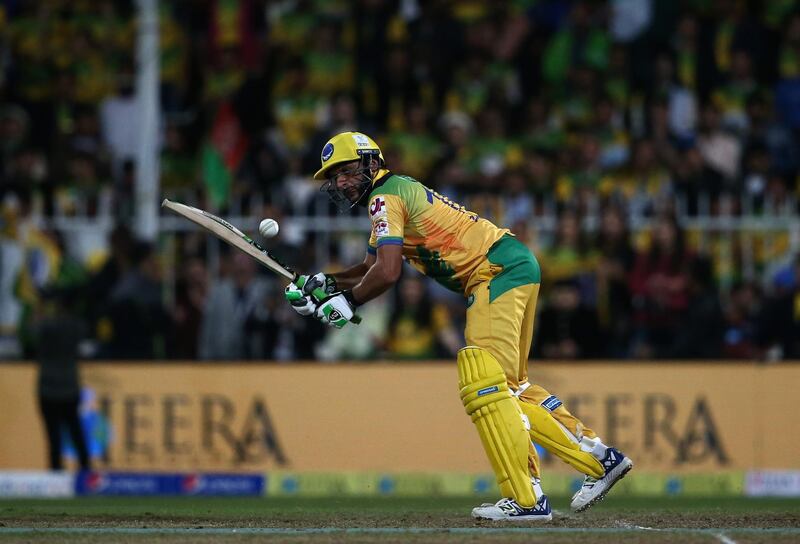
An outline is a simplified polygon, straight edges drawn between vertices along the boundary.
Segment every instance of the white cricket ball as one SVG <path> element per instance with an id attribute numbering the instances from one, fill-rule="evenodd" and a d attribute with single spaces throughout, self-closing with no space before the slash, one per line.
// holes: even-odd
<path id="1" fill-rule="evenodd" d="M 266 238 L 270 238 L 276 236 L 279 231 L 279 224 L 274 219 L 268 218 L 262 220 L 259 225 L 259 231 L 262 236 Z"/>

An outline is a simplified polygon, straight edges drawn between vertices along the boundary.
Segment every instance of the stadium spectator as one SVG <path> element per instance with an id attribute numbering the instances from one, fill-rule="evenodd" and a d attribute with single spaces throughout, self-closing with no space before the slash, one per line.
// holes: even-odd
<path id="1" fill-rule="evenodd" d="M 637 252 L 629 280 L 632 297 L 635 333 L 634 338 L 633 355 L 644 358 L 665 356 L 684 318 L 689 302 L 689 277 L 688 273 L 689 255 L 685 245 L 684 233 L 673 216 L 660 216 L 654 223 L 649 250 Z"/>
<path id="2" fill-rule="evenodd" d="M 715 104 L 709 102 L 701 107 L 700 124 L 697 142 L 700 153 L 711 175 L 706 179 L 710 182 L 704 189 L 709 192 L 712 196 L 717 197 L 723 192 L 729 192 L 733 190 L 733 183 L 739 173 L 742 147 L 738 138 L 722 127 L 719 109 Z"/>
<path id="3" fill-rule="evenodd" d="M 453 358 L 464 342 L 454 327 L 446 306 L 432 299 L 426 283 L 418 274 L 407 271 L 395 291 L 386 337 L 386 351 L 390 358 L 407 359 L 420 359 Z"/>
<path id="4" fill-rule="evenodd" d="M 390 132 L 388 139 L 391 145 L 399 154 L 399 164 L 403 165 L 404 171 L 408 171 L 410 176 L 420 179 L 426 179 L 434 164 L 439 160 L 441 143 L 430 128 L 432 121 L 429 117 L 429 113 L 422 103 L 410 103 L 406 108 L 405 121 L 397 127 L 403 129 Z"/>
<path id="5" fill-rule="evenodd" d="M 354 327 L 349 331 L 331 331 L 326 328 L 319 330 L 314 326 L 308 327 L 302 321 L 298 321 L 296 314 L 287 319 L 297 330 L 298 335 L 309 343 L 314 343 L 315 339 L 311 335 L 316 334 L 324 337 L 321 343 L 317 341 L 316 349 L 312 350 L 315 357 L 323 361 L 372 360 L 382 355 L 381 350 L 387 335 L 390 306 L 389 295 L 383 295 L 375 304 L 359 310 L 359 314 L 363 320 L 359 327 Z M 282 304 L 285 305 L 285 297 Z"/>
<path id="6" fill-rule="evenodd" d="M 76 153 L 68 159 L 67 170 L 63 183 L 58 184 L 56 188 L 54 206 L 55 216 L 73 216 L 103 219 L 110 218 L 112 211 L 112 197 L 113 187 L 109 180 L 103 176 L 98 163 L 95 159 L 95 155 L 86 153 Z"/>
<path id="7" fill-rule="evenodd" d="M 759 338 L 759 316 L 761 312 L 762 297 L 760 288 L 752 282 L 739 282 L 732 286 L 727 304 L 725 308 L 725 326 L 722 349 L 725 358 L 738 359 L 755 359 L 760 357 Z"/>
<path id="8" fill-rule="evenodd" d="M 685 315 L 678 325 L 675 336 L 662 355 L 666 358 L 685 359 L 713 359 L 721 357 L 724 330 L 725 326 L 722 308 L 714 283 L 712 262 L 706 256 L 695 256 L 689 265 L 687 290 L 688 298 Z"/>
<path id="9" fill-rule="evenodd" d="M 132 247 L 131 266 L 122 275 L 112 288 L 106 314 L 110 337 L 102 348 L 101 356 L 113 359 L 143 359 L 166 358 L 168 351 L 167 343 L 171 336 L 172 328 L 172 320 L 162 301 L 161 269 L 155 249 L 149 242 L 137 241 Z"/>
<path id="10" fill-rule="evenodd" d="M 74 119 L 72 129 L 68 134 L 68 139 L 66 143 L 67 152 L 76 153 L 89 154 L 100 160 L 104 158 L 106 151 L 103 146 L 100 130 L 100 122 L 96 110 L 93 106 L 83 106 L 74 110 Z"/>
<path id="11" fill-rule="evenodd" d="M 536 200 L 540 207 L 535 212 L 542 215 L 543 211 L 543 202 L 552 199 L 553 189 L 553 164 L 549 154 L 542 152 L 534 152 L 526 155 L 525 162 L 523 167 L 529 184 L 528 191 Z"/>
<path id="12" fill-rule="evenodd" d="M 785 121 L 778 121 L 774 105 L 774 97 L 768 96 L 766 92 L 751 96 L 746 106 L 749 125 L 746 142 L 746 150 L 765 149 L 769 152 L 769 163 L 777 171 L 783 173 L 794 172 L 798 167 L 797 156 L 797 139 L 792 137 L 789 127 Z"/>
<path id="13" fill-rule="evenodd" d="M 359 125 L 357 118 L 357 106 L 352 96 L 346 93 L 339 93 L 332 98 L 329 111 L 311 139 L 307 151 L 303 156 L 302 172 L 308 172 L 314 169 L 318 161 L 317 152 L 324 144 L 332 133 L 355 130 Z"/>
<path id="14" fill-rule="evenodd" d="M 204 260 L 198 257 L 191 257 L 182 264 L 180 276 L 176 283 L 176 298 L 173 310 L 174 334 L 172 351 L 171 355 L 176 359 L 193 360 L 198 358 L 198 350 L 203 313 L 205 308 L 208 289 L 208 275 Z"/>
<path id="15" fill-rule="evenodd" d="M 29 133 L 30 117 L 26 111 L 21 107 L 15 104 L 6 104 L 0 111 L 0 165 L 2 165 L 2 171 L 4 178 L 8 175 L 8 169 L 10 168 L 13 156 L 25 146 L 30 138 Z"/>
<path id="16" fill-rule="evenodd" d="M 669 174 L 657 152 L 655 142 L 647 137 L 633 143 L 632 159 L 628 166 L 610 174 L 602 180 L 599 193 L 605 200 L 622 205 L 626 205 L 630 213 L 637 215 L 653 215 L 658 211 L 663 210 L 665 200 L 672 196 L 672 184 Z"/>
<path id="17" fill-rule="evenodd" d="M 357 127 L 383 140 L 388 161 L 484 216 L 531 232 L 531 243 L 547 250 L 562 209 L 578 213 L 581 232 L 593 235 L 572 250 L 581 271 L 581 302 L 596 311 L 601 327 L 609 327 L 609 311 L 627 312 L 621 294 L 609 304 L 603 274 L 601 231 L 607 203 L 623 207 L 629 244 L 640 245 L 652 217 L 668 211 L 692 226 L 686 249 L 708 251 L 717 272 L 716 292 L 724 307 L 732 281 L 757 282 L 773 268 L 769 262 L 798 250 L 796 237 L 788 236 L 799 207 L 800 17 L 797 2 L 694 2 L 674 4 L 645 1 L 483 3 L 479 2 L 161 2 L 159 8 L 162 126 L 161 185 L 164 195 L 235 217 L 258 216 L 266 203 L 288 216 L 335 218 L 337 211 L 308 183 L 322 145 L 332 134 Z M 129 222 L 134 217 L 138 114 L 135 87 L 136 6 L 129 2 L 53 2 L 7 2 L 2 29 L 4 51 L 0 77 L 0 198 L 12 203 L 24 193 L 33 229 L 62 231 L 69 257 L 93 271 L 109 223 Z M 0 275 L 0 334 L 5 340 L 26 328 L 19 320 L 26 294 L 13 289 L 23 255 L 30 255 L 28 228 L 18 229 L 11 203 L 3 209 Z M 290 232 L 293 243 L 332 247 L 319 225 L 302 218 Z M 545 291 L 569 258 L 561 240 L 549 248 L 556 258 L 545 263 Z M 87 287 L 83 292 L 94 321 L 110 289 Z M 760 313 L 757 318 L 731 317 L 730 330 L 748 329 L 769 317 Z M 781 231 L 764 251 L 749 221 L 765 232 Z M 197 233 L 172 232 L 165 247 L 197 239 Z M 102 343 L 110 339 L 108 320 L 101 320 L 96 336 Z M 163 299 L 174 300 L 175 278 L 167 278 Z M 619 331 L 614 356 L 623 356 L 626 333 Z M 725 350 L 752 352 L 733 339 Z M 327 255 L 319 253 L 309 267 L 324 266 Z M 344 230 L 354 227 L 350 217 L 336 223 Z"/>
<path id="18" fill-rule="evenodd" d="M 547 294 L 548 286 L 564 279 L 576 279 L 581 292 L 581 299 L 589 296 L 594 289 L 592 273 L 597 261 L 596 256 L 591 249 L 590 240 L 582 228 L 578 214 L 571 209 L 566 209 L 559 216 L 554 243 L 545 251 L 542 259 L 545 264 L 542 269 L 543 277 L 543 292 Z"/>
<path id="19" fill-rule="evenodd" d="M 137 152 L 139 143 L 139 119 L 138 108 L 134 91 L 134 65 L 128 62 L 116 76 L 117 82 L 116 94 L 107 96 L 100 105 L 100 122 L 104 146 L 110 151 L 111 157 L 112 170 L 116 176 L 121 175 L 122 166 L 125 161 L 134 158 Z"/>
<path id="20" fill-rule="evenodd" d="M 223 265 L 226 269 L 225 275 L 210 289 L 204 311 L 199 341 L 198 354 L 201 359 L 210 360 L 244 360 L 254 356 L 253 338 L 248 338 L 245 328 L 248 319 L 256 317 L 255 313 L 266 312 L 266 305 L 268 286 L 264 279 L 256 275 L 256 264 L 250 257 L 235 250 L 224 257 Z"/>
<path id="21" fill-rule="evenodd" d="M 32 201 L 30 188 L 19 187 L 6 193 L 3 203 L 3 211 L 4 235 L 17 243 L 4 244 L 2 255 L 2 292 L 0 298 L 3 303 L 3 318 L 6 331 L 15 334 L 24 356 L 30 358 L 33 348 L 31 330 L 33 312 L 39 301 L 39 290 L 57 279 L 62 255 L 56 242 L 47 230 L 39 227 L 32 211 Z"/>
<path id="22" fill-rule="evenodd" d="M 84 289 L 84 294 L 88 308 L 88 318 L 91 328 L 96 328 L 105 332 L 98 338 L 102 340 L 110 338 L 110 325 L 105 317 L 108 305 L 114 288 L 129 271 L 135 266 L 134 259 L 135 237 L 129 228 L 124 224 L 118 224 L 109 233 L 107 239 L 108 254 L 100 265 L 92 272 L 86 282 Z"/>
<path id="23" fill-rule="evenodd" d="M 79 357 L 79 343 L 88 333 L 84 322 L 67 308 L 70 302 L 65 291 L 52 290 L 44 293 L 36 308 L 35 335 L 38 339 L 36 357 L 39 367 L 37 391 L 40 409 L 47 433 L 49 465 L 50 470 L 62 470 L 64 466 L 62 456 L 63 438 L 67 433 L 77 453 L 79 468 L 86 470 L 91 467 L 86 438 L 79 418 L 80 384 L 77 362 Z"/>
<path id="24" fill-rule="evenodd" d="M 598 260 L 594 270 L 596 286 L 596 305 L 598 326 L 604 345 L 604 355 L 611 358 L 626 358 L 632 333 L 631 310 L 631 295 L 628 283 L 628 273 L 632 268 L 634 260 L 634 252 L 624 211 L 617 206 L 607 206 L 602 212 L 600 225 L 595 246 L 598 251 Z"/>
<path id="25" fill-rule="evenodd" d="M 0 184 L 0 195 L 9 192 L 23 191 L 31 193 L 31 214 L 37 221 L 47 217 L 52 217 L 54 213 L 54 194 L 53 179 L 47 158 L 41 150 L 31 147 L 23 147 L 14 153 L 6 169 L 2 184 Z"/>
<path id="26" fill-rule="evenodd" d="M 610 42 L 609 37 L 600 24 L 601 7 L 587 1 L 578 1 L 573 4 L 567 24 L 555 32 L 542 56 L 542 69 L 545 80 L 552 84 L 559 85 L 565 82 L 571 68 L 577 65 L 585 65 L 600 70 L 604 69 L 607 65 Z"/>
<path id="27" fill-rule="evenodd" d="M 601 354 L 599 331 L 596 313 L 582 303 L 579 285 L 575 279 L 565 278 L 556 281 L 551 289 L 547 304 L 538 318 L 539 327 L 534 347 L 540 357 L 550 359 L 587 359 L 596 358 Z"/>
<path id="28" fill-rule="evenodd" d="M 800 253 L 795 258 L 792 270 L 792 278 L 788 278 L 784 286 L 779 286 L 772 297 L 768 297 L 764 304 L 760 321 L 761 331 L 761 345 L 767 349 L 767 357 L 771 359 L 800 359 Z"/>
<path id="29" fill-rule="evenodd" d="M 672 56 L 662 52 L 656 60 L 655 74 L 657 78 L 653 84 L 653 99 L 664 103 L 666 107 L 668 133 L 677 148 L 684 148 L 692 143 L 696 134 L 698 108 L 696 95 L 678 80 Z M 663 144 L 662 151 L 671 151 L 671 142 L 662 136 L 659 143 Z"/>
<path id="30" fill-rule="evenodd" d="M 534 213 L 534 201 L 528 190 L 527 181 L 521 170 L 511 170 L 505 175 L 503 184 L 505 191 L 500 203 L 503 211 L 503 219 L 506 224 L 514 225 L 520 222 L 526 223 L 528 218 L 532 217 Z"/>
<path id="31" fill-rule="evenodd" d="M 197 182 L 198 172 L 197 163 L 189 140 L 187 124 L 176 121 L 169 121 L 166 126 L 164 145 L 160 157 L 161 179 L 161 188 L 165 197 L 176 200 L 193 202 L 199 200 L 197 192 Z"/>
<path id="32" fill-rule="evenodd" d="M 349 352 L 341 351 L 327 342 L 339 342 L 338 347 L 347 345 L 350 349 L 354 348 L 354 337 L 340 338 L 331 335 L 320 344 L 319 340 L 328 332 L 322 324 L 310 325 L 298 322 L 292 309 L 286 307 L 282 289 L 278 286 L 272 283 L 268 292 L 264 312 L 250 317 L 244 326 L 248 336 L 252 335 L 253 358 L 291 362 L 298 361 L 312 361 L 316 359 L 360 359 L 376 355 L 373 347 L 374 339 L 369 339 L 366 351 L 359 351 L 358 347 Z"/>

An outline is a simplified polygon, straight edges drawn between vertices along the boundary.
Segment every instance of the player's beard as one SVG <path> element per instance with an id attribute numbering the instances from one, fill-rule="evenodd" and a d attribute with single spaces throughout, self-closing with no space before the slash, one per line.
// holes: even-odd
<path id="1" fill-rule="evenodd" d="M 325 184 L 321 189 L 326 192 L 331 200 L 341 212 L 346 212 L 356 206 L 366 207 L 368 204 L 368 199 L 372 182 L 371 176 L 365 172 L 361 173 L 363 181 L 357 185 L 349 187 L 343 190 L 338 188 L 327 188 Z M 355 190 L 357 194 L 352 200 L 348 194 L 351 190 Z"/>
<path id="2" fill-rule="evenodd" d="M 372 180 L 367 174 L 363 174 L 365 179 L 356 189 L 361 192 L 357 199 L 352 203 L 352 207 L 357 205 L 363 207 L 367 207 L 370 191 L 372 184 Z"/>

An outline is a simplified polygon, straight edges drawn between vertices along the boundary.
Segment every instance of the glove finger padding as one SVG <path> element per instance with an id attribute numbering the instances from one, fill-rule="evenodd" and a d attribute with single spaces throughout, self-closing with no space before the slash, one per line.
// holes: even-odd
<path id="1" fill-rule="evenodd" d="M 309 316 L 313 315 L 317 307 L 317 303 L 310 296 L 306 296 L 300 288 L 294 283 L 290 283 L 285 290 L 285 297 L 297 313 L 303 316 Z"/>

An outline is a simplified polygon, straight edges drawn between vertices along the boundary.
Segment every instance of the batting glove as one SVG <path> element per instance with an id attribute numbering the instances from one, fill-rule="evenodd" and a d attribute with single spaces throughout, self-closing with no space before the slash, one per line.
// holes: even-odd
<path id="1" fill-rule="evenodd" d="M 319 289 L 327 295 L 332 295 L 338 291 L 336 282 L 333 276 L 329 276 L 321 272 L 313 275 L 305 275 L 299 276 L 296 282 L 299 287 L 301 287 L 305 295 L 313 295 L 315 290 Z"/>
<path id="2" fill-rule="evenodd" d="M 302 316 L 310 316 L 314 314 L 317 306 L 317 301 L 313 300 L 313 297 L 305 295 L 300 287 L 293 282 L 288 285 L 285 290 L 285 297 L 295 311 Z"/>
<path id="3" fill-rule="evenodd" d="M 334 278 L 321 273 L 313 275 L 301 275 L 293 282 L 286 287 L 285 296 L 297 313 L 303 316 L 310 316 L 314 314 L 320 302 L 327 298 L 332 294 L 336 292 L 336 283 Z"/>
<path id="4" fill-rule="evenodd" d="M 315 316 L 320 321 L 338 329 L 343 328 L 349 321 L 359 322 L 360 320 L 355 315 L 356 304 L 351 291 L 344 291 L 335 294 L 320 303 L 316 309 Z"/>

